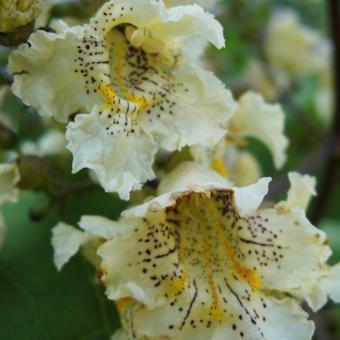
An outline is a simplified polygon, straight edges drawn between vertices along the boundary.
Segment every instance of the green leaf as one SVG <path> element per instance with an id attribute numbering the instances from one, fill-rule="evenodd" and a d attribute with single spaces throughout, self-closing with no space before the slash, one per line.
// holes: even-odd
<path id="1" fill-rule="evenodd" d="M 8 228 L 4 247 L 0 254 L 0 339 L 13 340 L 23 339 L 27 340 L 54 339 L 72 340 L 77 339 L 108 339 L 119 325 L 118 317 L 113 303 L 106 299 L 103 288 L 97 284 L 94 270 L 86 260 L 79 255 L 72 259 L 64 268 L 61 273 L 57 272 L 52 261 L 52 248 L 50 244 L 51 228 L 58 220 L 57 208 L 50 212 L 43 222 L 31 222 L 28 217 L 30 208 L 42 205 L 46 199 L 43 195 L 27 192 L 22 194 L 19 203 L 15 205 L 5 205 L 3 209 Z M 111 196 L 98 191 L 85 194 L 71 202 L 68 206 L 67 222 L 78 220 L 80 215 L 86 212 L 91 213 L 95 211 L 109 217 L 117 217 L 123 205 Z"/>

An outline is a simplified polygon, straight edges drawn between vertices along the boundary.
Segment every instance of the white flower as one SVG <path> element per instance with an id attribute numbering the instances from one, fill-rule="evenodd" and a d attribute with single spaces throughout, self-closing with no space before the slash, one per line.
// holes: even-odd
<path id="1" fill-rule="evenodd" d="M 249 181 L 258 179 L 260 175 L 260 169 L 255 159 L 248 154 L 242 156 L 236 147 L 237 145 L 244 146 L 246 145 L 245 137 L 253 137 L 263 142 L 269 149 L 273 157 L 275 166 L 279 169 L 284 164 L 286 157 L 286 149 L 288 144 L 288 140 L 284 133 L 284 113 L 280 105 L 266 103 L 260 94 L 252 92 L 246 92 L 239 100 L 235 110 L 227 126 L 227 133 L 226 138 L 221 139 L 219 143 L 211 147 L 194 146 L 190 149 L 195 160 L 213 169 L 223 176 L 227 177 L 240 186 L 252 183 Z"/>
<path id="2" fill-rule="evenodd" d="M 232 96 L 211 73 L 188 65 L 182 52 L 182 46 L 188 37 L 199 35 L 221 48 L 224 44 L 222 28 L 213 17 L 196 5 L 174 7 L 167 9 L 161 1 L 143 0 L 108 1 L 91 20 L 89 24 L 70 28 L 63 23 L 56 25 L 56 33 L 37 32 L 32 35 L 28 45 L 23 45 L 11 56 L 9 65 L 14 75 L 13 91 L 27 104 L 32 105 L 43 115 L 53 116 L 60 121 L 67 121 L 72 113 L 83 110 L 86 114 L 78 114 L 67 128 L 68 147 L 74 155 L 73 171 L 86 167 L 95 171 L 101 184 L 106 191 L 117 191 L 122 198 L 127 199 L 131 190 L 139 189 L 142 183 L 154 177 L 152 166 L 154 154 L 159 147 L 172 152 L 187 145 L 214 145 L 226 132 L 224 127 L 234 107 Z"/>
<path id="3" fill-rule="evenodd" d="M 261 95 L 252 92 L 248 92 L 241 97 L 238 103 L 239 104 L 235 112 L 230 121 L 229 128 L 233 137 L 253 137 L 258 139 L 264 143 L 270 150 L 274 159 L 274 162 L 277 168 L 281 167 L 285 161 L 286 157 L 285 153 L 288 142 L 287 138 L 284 134 L 284 112 L 279 104 L 269 104 L 265 102 Z"/>
<path id="4" fill-rule="evenodd" d="M 328 41 L 318 32 L 300 23 L 299 19 L 296 13 L 290 10 L 285 10 L 274 14 L 269 24 L 267 32 L 266 50 L 267 56 L 271 64 L 285 70 L 292 75 L 303 75 L 313 73 L 317 73 L 325 67 L 329 60 L 331 49 Z"/>
<path id="5" fill-rule="evenodd" d="M 6 202 L 14 202 L 18 199 L 19 191 L 17 187 L 17 183 L 19 182 L 20 176 L 16 164 L 6 164 L 2 163 L 0 166 L 0 205 Z"/>
<path id="6" fill-rule="evenodd" d="M 116 301 L 124 327 L 130 338 L 158 339 L 164 337 L 179 339 L 219 339 L 232 338 L 259 339 L 310 339 L 314 329 L 313 324 L 294 299 L 285 295 L 309 294 L 311 286 L 317 287 L 327 271 L 326 261 L 330 253 L 325 234 L 311 225 L 307 219 L 303 207 L 309 194 L 303 194 L 300 201 L 295 185 L 301 188 L 310 184 L 307 178 L 295 178 L 286 204 L 282 203 L 272 208 L 258 208 L 266 192 L 269 180 L 265 178 L 250 186 L 241 188 L 233 187 L 222 177 L 196 164 L 185 163 L 166 178 L 160 187 L 160 196 L 142 205 L 125 211 L 121 220 L 116 223 L 117 231 L 99 248 L 98 253 L 102 259 L 101 270 L 101 281 L 105 284 L 108 297 Z M 334 291 L 335 283 L 329 274 L 326 289 L 331 298 L 338 298 Z M 97 222 L 96 227 L 107 228 L 108 221 Z M 83 221 L 82 228 L 88 224 Z"/>
<path id="7" fill-rule="evenodd" d="M 60 271 L 67 262 L 82 248 L 83 253 L 92 263 L 96 264 L 97 260 L 94 257 L 93 251 L 93 246 L 95 246 L 94 253 L 99 246 L 99 242 L 104 239 L 108 239 L 118 233 L 120 226 L 113 222 L 105 218 L 98 216 L 83 216 L 79 224 L 82 230 L 77 229 L 70 225 L 60 222 L 52 228 L 52 237 L 51 242 L 54 252 L 53 260 L 56 268 Z"/>
<path id="8" fill-rule="evenodd" d="M 293 209 L 296 207 L 303 209 L 307 209 L 312 195 L 313 196 L 316 195 L 315 186 L 316 186 L 316 182 L 315 178 L 308 175 L 303 176 L 298 173 L 292 172 L 288 174 L 288 175 L 291 186 L 288 192 L 287 196 L 287 200 L 278 204 L 277 206 L 281 207 L 287 210 Z"/>
<path id="9" fill-rule="evenodd" d="M 52 244 L 54 251 L 54 258 L 53 256 L 54 263 L 58 270 L 61 270 L 64 265 L 68 262 L 71 257 L 77 253 L 81 245 L 85 244 L 90 240 L 90 236 L 83 232 L 76 229 L 71 226 L 64 223 L 60 222 L 52 229 Z"/>
<path id="10" fill-rule="evenodd" d="M 40 12 L 42 4 L 42 0 L 1 0 L 0 7 L 0 32 L 6 33 L 14 31 L 18 27 L 31 23 Z"/>

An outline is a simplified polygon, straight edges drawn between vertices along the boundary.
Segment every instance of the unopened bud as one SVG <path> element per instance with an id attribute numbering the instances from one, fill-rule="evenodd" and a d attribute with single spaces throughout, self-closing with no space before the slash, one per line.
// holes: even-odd
<path id="1" fill-rule="evenodd" d="M 38 156 L 30 155 L 23 155 L 19 157 L 17 162 L 20 175 L 20 180 L 17 186 L 22 189 L 39 189 L 46 185 L 49 177 L 49 167 L 47 162 L 45 159 Z"/>
<path id="2" fill-rule="evenodd" d="M 34 28 L 34 22 L 32 22 L 24 26 L 18 28 L 12 32 L 8 33 L 1 33 L 0 31 L 0 45 L 8 47 L 15 47 L 22 43 L 26 42 L 31 33 L 33 32 Z"/>

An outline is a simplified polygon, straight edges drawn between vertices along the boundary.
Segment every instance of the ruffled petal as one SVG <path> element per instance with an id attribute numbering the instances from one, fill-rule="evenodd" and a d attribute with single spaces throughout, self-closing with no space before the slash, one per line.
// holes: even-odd
<path id="1" fill-rule="evenodd" d="M 338 264 L 330 268 L 330 272 L 328 277 L 325 283 L 326 289 L 328 292 L 329 297 L 336 303 L 340 303 L 340 264 Z"/>
<path id="2" fill-rule="evenodd" d="M 156 150 L 156 146 L 151 137 L 142 132 L 130 134 L 126 133 L 119 128 L 124 129 L 125 118 L 121 116 L 116 116 L 115 120 L 118 124 L 113 123 L 110 115 L 102 114 L 95 110 L 90 114 L 81 114 L 77 116 L 74 122 L 69 123 L 67 128 L 66 137 L 69 142 L 67 147 L 73 153 L 73 172 L 76 172 L 83 168 L 88 168 L 94 170 L 100 183 L 107 192 L 116 191 L 122 199 L 128 199 L 130 191 L 141 188 L 141 184 L 155 177 L 152 167 L 153 160 Z"/>
<path id="3" fill-rule="evenodd" d="M 234 110 L 236 105 L 230 92 L 224 86 L 211 72 L 191 67 L 188 65 L 184 65 L 174 70 L 173 76 L 177 83 L 172 92 L 167 95 L 164 104 L 151 111 L 150 115 L 144 116 L 142 120 L 143 129 L 148 133 L 154 135 L 164 149 L 171 151 L 182 148 L 187 145 L 196 145 L 211 146 L 216 144 L 226 133 L 226 129 L 228 121 Z M 164 114 L 164 110 L 171 114 Z"/>
<path id="4" fill-rule="evenodd" d="M 218 329 L 212 338 L 212 340 L 221 340 L 229 338 L 234 339 L 244 339 L 255 340 L 263 338 L 266 339 L 281 340 L 306 340 L 311 339 L 315 328 L 313 322 L 308 319 L 308 314 L 304 312 L 300 306 L 293 299 L 276 300 L 275 298 L 265 297 L 263 298 L 258 298 L 258 307 L 262 306 L 264 311 L 262 317 L 256 320 L 255 319 L 256 324 L 250 319 L 247 324 L 246 330 L 243 332 L 243 336 L 232 331 L 232 327 L 228 326 Z"/>
<path id="5" fill-rule="evenodd" d="M 20 177 L 18 169 L 15 164 L 0 164 L 0 205 L 6 202 L 16 202 L 19 194 L 19 190 L 16 186 L 19 181 Z"/>
<path id="6" fill-rule="evenodd" d="M 304 295 L 306 300 L 312 289 L 324 276 L 330 251 L 324 234 L 309 223 L 301 206 L 286 211 L 279 207 L 262 209 L 258 208 L 267 190 L 268 179 L 261 179 L 258 183 L 242 188 L 236 188 L 228 184 L 203 185 L 199 182 L 194 184 L 183 181 L 181 191 L 172 191 L 140 206 L 127 210 L 120 221 L 122 230 L 125 222 L 134 220 L 134 226 L 125 233 L 115 235 L 98 249 L 98 254 L 102 259 L 101 270 L 108 297 L 117 301 L 125 326 L 138 337 L 173 337 L 184 340 L 190 337 L 219 339 L 224 334 L 253 339 L 263 338 L 278 339 L 290 339 L 293 333 L 300 339 L 309 339 L 314 329 L 307 317 L 292 300 L 274 300 L 274 296 L 283 296 L 288 293 L 297 297 Z M 182 166 L 182 173 L 199 181 L 199 174 L 190 162 Z M 284 323 L 280 321 L 280 310 L 287 323 L 295 321 L 288 332 Z M 177 168 L 177 177 L 181 183 L 181 176 Z"/>
<path id="7" fill-rule="evenodd" d="M 33 106 L 43 115 L 53 116 L 58 120 L 65 122 L 71 114 L 81 111 L 90 112 L 95 104 L 105 103 L 109 101 L 112 106 L 112 100 L 115 96 L 113 88 L 117 79 L 122 93 L 120 108 L 124 113 L 128 104 L 132 110 L 136 105 L 140 110 L 145 109 L 143 94 L 133 95 L 127 94 L 124 71 L 121 67 L 123 60 L 128 59 L 131 68 L 143 73 L 137 77 L 139 82 L 134 82 L 136 76 L 126 80 L 133 86 L 133 91 L 139 93 L 138 87 L 140 81 L 149 85 L 156 80 L 149 79 L 149 73 L 157 73 L 157 69 L 150 70 L 151 65 L 145 70 L 145 52 L 158 55 L 152 59 L 170 59 L 166 62 L 174 63 L 180 54 L 178 49 L 182 40 L 191 35 L 200 35 L 220 47 L 224 44 L 223 34 L 221 25 L 209 14 L 196 5 L 183 7 L 179 10 L 175 8 L 166 9 L 163 3 L 149 0 L 120 0 L 106 2 L 87 25 L 70 27 L 61 21 L 54 25 L 55 33 L 50 33 L 39 31 L 32 34 L 27 44 L 21 45 L 18 50 L 13 52 L 9 61 L 9 67 L 14 76 L 13 92 L 27 104 Z M 124 39 L 129 37 L 133 46 L 141 47 L 137 63 L 132 58 L 136 53 L 136 49 L 130 59 L 126 57 L 127 53 L 111 39 L 112 35 L 117 37 L 119 31 L 117 27 L 122 24 L 130 24 L 132 30 L 138 30 L 136 34 L 126 34 Z M 119 51 L 118 58 L 114 58 L 116 65 L 112 64 L 111 51 L 115 46 Z"/>
<path id="8" fill-rule="evenodd" d="M 276 167 L 281 167 L 285 161 L 286 157 L 285 151 L 288 144 L 288 140 L 284 134 L 284 113 L 278 104 L 267 104 L 260 95 L 250 92 L 248 92 L 241 97 L 239 101 L 239 105 L 232 117 L 229 128 L 230 128 L 230 132 L 237 136 L 255 137 L 267 145 L 273 156 Z"/>
<path id="9" fill-rule="evenodd" d="M 215 340 L 236 339 L 259 340 L 257 339 L 286 340 L 306 340 L 311 339 L 315 328 L 313 322 L 308 319 L 308 314 L 304 312 L 300 306 L 292 299 L 279 300 L 260 294 L 252 296 L 250 301 L 242 298 L 242 293 L 237 292 L 231 287 L 233 293 L 228 299 L 229 304 L 228 306 L 231 315 L 228 321 L 225 325 L 209 326 L 201 322 L 202 318 L 198 315 L 192 318 L 190 326 L 176 333 L 170 330 L 175 328 L 178 317 L 177 311 L 168 307 L 162 307 L 149 310 L 142 306 L 126 311 L 126 315 L 130 312 L 127 332 L 134 332 L 136 338 L 145 336 L 149 339 L 157 339 L 160 337 L 168 337 L 180 340 L 192 339 L 203 340 L 210 339 Z M 169 330 L 169 325 L 173 326 Z M 231 313 L 236 312 L 235 316 Z"/>
<path id="10" fill-rule="evenodd" d="M 214 18 L 213 16 L 197 5 L 190 5 L 170 8 L 166 9 L 162 1 L 138 0 L 140 1 L 130 0 L 118 0 L 116 1 L 109 1 L 100 9 L 95 17 L 90 23 L 94 26 L 98 26 L 99 30 L 104 28 L 103 32 L 108 32 L 114 27 L 122 23 L 128 23 L 142 29 L 152 32 L 152 35 L 161 41 L 167 42 L 177 38 L 186 38 L 187 36 L 198 35 L 203 37 L 219 48 L 224 46 L 223 28 Z M 105 21 L 108 15 L 115 19 L 112 21 Z"/>
<path id="11" fill-rule="evenodd" d="M 263 288 L 272 289 L 287 292 L 296 289 L 300 291 L 308 291 L 311 285 L 314 285 L 323 274 L 325 263 L 330 255 L 330 251 L 326 241 L 326 235 L 321 231 L 312 226 L 305 216 L 304 210 L 300 209 L 283 212 L 278 209 L 264 209 L 259 211 L 248 220 L 248 226 L 240 231 L 239 235 L 240 245 L 243 254 L 248 254 L 246 262 L 248 266 L 257 268 L 261 274 L 261 280 Z M 303 252 L 301 249 L 301 244 L 303 244 Z"/>
<path id="12" fill-rule="evenodd" d="M 178 298 L 174 298 L 170 303 L 161 304 L 151 308 L 129 298 L 117 300 L 117 304 L 126 333 L 131 335 L 131 338 L 140 338 L 157 339 L 161 337 L 169 337 L 181 340 L 192 338 L 203 339 L 223 339 L 227 338 L 238 339 L 288 339 L 310 339 L 314 330 L 313 323 L 308 320 L 308 316 L 293 299 L 278 300 L 262 293 L 249 290 L 246 283 L 238 280 L 234 277 L 226 278 L 222 281 L 215 281 L 211 281 L 209 289 L 216 285 L 216 292 L 223 296 L 220 307 L 209 309 L 204 306 L 208 303 L 204 287 L 203 279 L 194 281 L 192 289 L 188 286 L 185 291 L 178 291 Z M 217 308 L 223 308 L 227 318 L 218 319 Z M 184 283 L 179 280 L 176 284 L 180 286 Z M 291 327 L 287 330 L 286 328 L 290 323 Z M 167 293 L 171 295 L 171 289 Z"/>
<path id="13" fill-rule="evenodd" d="M 51 240 L 54 251 L 54 255 L 53 257 L 54 263 L 58 270 L 60 271 L 65 264 L 69 261 L 71 257 L 75 255 L 78 251 L 80 247 L 91 239 L 89 235 L 76 229 L 71 226 L 64 223 L 60 222 L 52 229 L 52 240 Z"/>
<path id="14" fill-rule="evenodd" d="M 258 208 L 262 202 L 265 195 L 267 195 L 269 182 L 271 181 L 271 178 L 261 178 L 255 183 L 240 188 L 236 187 L 233 188 L 234 197 L 234 201 L 240 215 L 241 216 L 247 216 L 253 214 Z"/>
<path id="15" fill-rule="evenodd" d="M 31 35 L 27 43 L 19 46 L 11 55 L 9 59 L 9 68 L 14 76 L 14 83 L 12 87 L 14 94 L 23 100 L 25 104 L 35 107 L 41 115 L 52 116 L 61 122 L 66 122 L 70 114 L 80 111 L 89 112 L 96 103 L 105 102 L 98 93 L 89 90 L 86 81 L 91 81 L 90 72 L 91 67 L 96 66 L 92 73 L 97 72 L 96 78 L 100 78 L 100 73 L 109 73 L 109 68 L 107 64 L 98 64 L 101 58 L 97 55 L 86 61 L 80 56 L 80 47 L 84 38 L 84 29 L 79 26 L 69 27 L 61 21 L 54 27 L 57 33 L 50 33 L 40 30 Z"/>
<path id="16" fill-rule="evenodd" d="M 211 170 L 202 165 L 195 162 L 184 162 L 178 166 L 172 171 L 168 174 L 164 176 L 160 182 L 158 189 L 158 194 L 160 195 L 172 192 L 177 192 L 189 190 L 193 190 L 194 187 L 207 187 L 211 186 L 220 187 L 231 188 L 231 183 L 223 177 Z"/>
<path id="17" fill-rule="evenodd" d="M 122 223 L 115 222 L 103 217 L 99 216 L 82 216 L 79 225 L 84 231 L 94 236 L 100 237 L 104 239 L 109 239 L 117 235 L 122 235 L 128 232 L 136 227 L 136 225 L 130 224 L 126 221 L 122 225 Z"/>
<path id="18" fill-rule="evenodd" d="M 312 196 L 316 196 L 315 185 L 316 187 L 316 182 L 315 178 L 308 175 L 302 175 L 298 173 L 291 172 L 288 175 L 290 183 L 290 188 L 287 196 L 287 200 L 278 204 L 277 207 L 284 209 L 289 210 L 296 208 L 300 208 L 306 210 L 307 207 Z"/>
<path id="19" fill-rule="evenodd" d="M 331 48 L 326 46 L 330 43 L 316 31 L 306 26 L 302 25 L 296 13 L 290 10 L 284 10 L 273 15 L 270 21 L 267 34 L 267 41 L 265 45 L 267 56 L 271 64 L 281 68 L 293 75 L 302 75 L 320 72 L 328 62 Z"/>
<path id="20" fill-rule="evenodd" d="M 340 265 L 339 263 L 329 268 L 324 268 L 322 275 L 314 285 L 310 285 L 308 290 L 300 291 L 302 290 L 297 290 L 292 292 L 295 296 L 306 301 L 310 308 L 315 312 L 317 311 L 325 305 L 329 299 L 336 303 L 340 303 Z"/>

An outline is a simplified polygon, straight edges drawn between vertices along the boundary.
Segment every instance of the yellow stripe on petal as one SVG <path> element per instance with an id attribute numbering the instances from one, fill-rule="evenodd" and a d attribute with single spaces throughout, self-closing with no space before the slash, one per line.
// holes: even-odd
<path id="1" fill-rule="evenodd" d="M 261 283 L 261 279 L 259 275 L 255 270 L 248 268 L 240 263 L 237 259 L 231 244 L 229 241 L 225 241 L 225 248 L 227 253 L 231 260 L 233 269 L 238 275 L 240 277 L 250 285 L 254 291 L 258 291 L 260 289 Z"/>
<path id="2" fill-rule="evenodd" d="M 217 172 L 222 176 L 224 177 L 228 177 L 229 173 L 226 166 L 223 158 L 215 158 L 217 159 L 213 159 L 213 160 L 211 163 L 211 168 Z"/>

